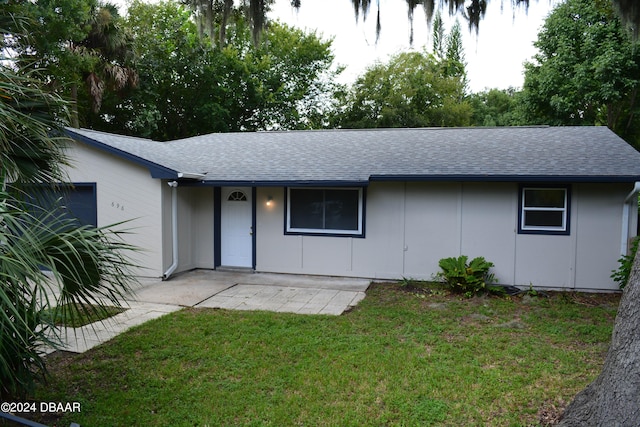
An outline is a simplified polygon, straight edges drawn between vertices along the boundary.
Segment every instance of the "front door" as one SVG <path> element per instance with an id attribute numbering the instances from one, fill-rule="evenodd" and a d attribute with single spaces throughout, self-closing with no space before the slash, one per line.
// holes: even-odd
<path id="1" fill-rule="evenodd" d="M 247 187 L 223 187 L 221 193 L 221 243 L 221 257 L 220 259 L 222 266 L 241 267 L 252 267 L 253 262 L 252 255 L 253 244 L 252 213 L 252 189 Z"/>

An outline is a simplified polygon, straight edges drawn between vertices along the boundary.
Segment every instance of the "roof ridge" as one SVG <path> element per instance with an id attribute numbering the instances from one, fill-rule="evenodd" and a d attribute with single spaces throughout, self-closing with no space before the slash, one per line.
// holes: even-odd
<path id="1" fill-rule="evenodd" d="M 282 130 L 265 131 L 243 132 L 230 132 L 235 134 L 248 133 L 297 133 L 320 132 L 360 132 L 383 131 L 420 131 L 431 130 L 435 131 L 440 130 L 458 130 L 463 129 L 476 130 L 507 129 L 516 129 L 520 128 L 525 129 L 527 128 L 540 129 L 555 127 L 565 127 L 569 128 L 574 127 L 581 127 L 579 126 L 561 126 L 539 125 L 522 125 L 520 126 L 465 126 L 449 127 L 439 126 L 417 127 L 398 127 L 368 128 L 342 128 L 320 129 L 304 129 Z M 199 136 L 205 136 L 206 134 Z"/>
<path id="2" fill-rule="evenodd" d="M 226 132 L 214 132 L 171 140 L 163 141 L 168 143 L 208 137 L 214 135 L 222 136 L 226 135 L 259 134 L 267 134 L 271 135 L 282 134 L 297 134 L 320 133 L 341 133 L 350 132 L 348 133 L 401 131 L 406 132 L 433 131 L 448 131 L 471 130 L 495 130 L 518 129 L 542 129 L 563 127 L 570 128 L 582 127 L 580 126 L 561 126 L 539 125 L 524 125 L 520 126 L 471 126 L 449 127 L 400 127 L 394 128 L 390 127 L 380 128 L 342 128 L 320 129 L 303 129 L 281 130 L 238 131 Z"/>
<path id="3" fill-rule="evenodd" d="M 449 127 L 413 127 L 407 128 L 403 127 L 393 128 L 389 127 L 383 128 L 343 128 L 321 129 L 303 129 L 281 130 L 253 131 L 215 132 L 164 141 L 147 138 L 119 134 L 84 128 L 76 128 L 66 127 L 71 131 L 81 131 L 104 135 L 141 141 L 165 143 L 170 143 L 181 142 L 216 135 L 267 134 L 294 134 L 317 133 L 342 133 L 347 132 L 351 133 L 370 132 L 380 132 L 399 131 L 408 132 L 431 131 L 448 131 L 471 130 L 503 130 L 526 129 L 573 128 L 590 127 L 607 127 L 605 126 L 562 126 L 540 125 L 524 125 L 520 126 L 471 126 Z"/>

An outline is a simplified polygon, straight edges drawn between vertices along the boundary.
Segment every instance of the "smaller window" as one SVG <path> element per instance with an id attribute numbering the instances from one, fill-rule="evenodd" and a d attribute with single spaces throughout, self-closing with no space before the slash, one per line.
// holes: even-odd
<path id="1" fill-rule="evenodd" d="M 569 189 L 565 187 L 522 187 L 520 194 L 520 202 L 519 233 L 526 233 L 553 234 L 569 234 L 569 228 L 568 224 L 569 214 Z"/>

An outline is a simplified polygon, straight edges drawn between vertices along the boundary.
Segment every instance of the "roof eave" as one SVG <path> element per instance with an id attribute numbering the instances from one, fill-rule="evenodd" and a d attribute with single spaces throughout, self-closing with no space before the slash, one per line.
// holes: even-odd
<path id="1" fill-rule="evenodd" d="M 369 181 L 404 181 L 409 182 L 414 181 L 449 182 L 536 182 L 538 183 L 545 182 L 584 183 L 631 183 L 640 181 L 640 175 L 463 175 L 453 174 L 451 175 L 372 175 Z"/>
<path id="2" fill-rule="evenodd" d="M 125 159 L 131 161 L 148 169 L 152 178 L 159 179 L 174 179 L 179 177 L 178 172 L 174 170 L 142 158 L 126 151 L 122 150 L 75 132 L 72 129 L 66 128 L 65 133 L 71 138 L 75 140 Z"/>
<path id="3" fill-rule="evenodd" d="M 363 187 L 368 186 L 369 181 L 353 180 L 217 180 L 216 179 L 190 183 L 194 186 L 221 186 L 229 187 L 233 186 L 242 187 L 330 187 Z"/>

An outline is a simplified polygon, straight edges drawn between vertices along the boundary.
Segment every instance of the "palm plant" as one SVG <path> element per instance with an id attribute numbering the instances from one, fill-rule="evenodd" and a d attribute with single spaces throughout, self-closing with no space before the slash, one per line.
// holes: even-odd
<path id="1" fill-rule="evenodd" d="M 132 282 L 131 264 L 125 252 L 133 249 L 121 239 L 120 232 L 105 228 L 78 227 L 69 219 L 65 219 L 54 210 L 44 210 L 27 202 L 25 190 L 27 184 L 52 185 L 65 179 L 62 166 L 68 163 L 63 150 L 66 139 L 62 135 L 67 104 L 60 97 L 45 92 L 39 82 L 28 75 L 22 75 L 12 67 L 2 64 L 0 68 L 0 398 L 25 397 L 35 384 L 36 379 L 46 375 L 46 366 L 41 345 L 47 344 L 57 348 L 60 343 L 50 317 L 43 315 L 54 307 L 97 310 L 102 311 L 107 303 L 119 307 Z"/>
<path id="2" fill-rule="evenodd" d="M 41 79 L 73 101 L 71 105 L 71 119 L 73 127 L 78 127 L 84 121 L 79 118 L 79 111 L 95 114 L 99 112 L 105 91 L 121 94 L 127 89 L 137 87 L 138 76 L 133 66 L 135 59 L 132 47 L 133 37 L 125 30 L 115 5 L 97 0 L 84 0 L 69 2 L 61 6 L 57 0 L 39 0 L 30 2 L 0 2 L 0 24 L 8 36 L 0 42 L 0 47 L 8 47 L 21 68 L 30 68 L 42 74 Z"/>
<path id="3" fill-rule="evenodd" d="M 82 76 L 87 89 L 91 110 L 94 114 L 100 111 L 105 89 L 110 88 L 114 93 L 119 93 L 128 87 L 135 88 L 138 84 L 138 75 L 135 69 L 127 64 L 132 63 L 133 53 L 131 48 L 132 40 L 120 24 L 120 17 L 116 6 L 109 3 L 98 4 L 92 8 L 88 25 L 90 29 L 85 38 L 77 42 L 70 41 L 69 48 L 74 54 L 83 59 L 79 62 L 86 65 Z M 78 97 L 77 86 L 75 82 L 71 86 L 71 97 L 75 107 L 72 116 L 72 123 L 73 127 L 79 127 L 78 112 Z"/>

